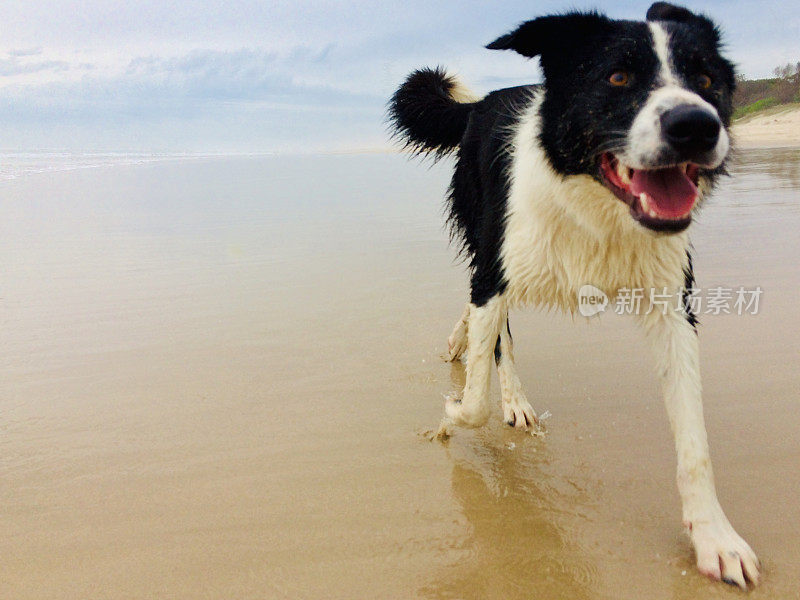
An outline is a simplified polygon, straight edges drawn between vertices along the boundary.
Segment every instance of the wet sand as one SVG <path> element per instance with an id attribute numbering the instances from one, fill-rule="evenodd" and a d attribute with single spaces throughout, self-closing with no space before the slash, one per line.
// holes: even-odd
<path id="1" fill-rule="evenodd" d="M 695 574 L 690 548 L 681 530 L 672 441 L 646 346 L 631 319 L 610 315 L 592 321 L 521 310 L 511 315 L 519 372 L 536 410 L 552 412 L 544 438 L 522 435 L 503 426 L 497 414 L 482 432 L 457 431 L 446 445 L 428 442 L 420 433 L 439 424 L 444 395 L 463 382 L 463 369 L 438 359 L 467 295 L 465 268 L 454 261 L 441 220 L 441 197 L 449 175 L 446 163 L 427 169 L 400 156 L 339 156 L 308 158 L 238 158 L 130 165 L 28 176 L 0 183 L 0 332 L 3 339 L 0 364 L 0 599 L 254 598 L 298 599 L 735 598 L 741 593 Z M 763 288 L 759 315 L 702 315 L 701 344 L 707 421 L 720 498 L 732 522 L 763 560 L 766 577 L 751 598 L 800 598 L 798 380 L 798 261 L 800 151 L 748 151 L 694 227 L 698 285 Z"/>

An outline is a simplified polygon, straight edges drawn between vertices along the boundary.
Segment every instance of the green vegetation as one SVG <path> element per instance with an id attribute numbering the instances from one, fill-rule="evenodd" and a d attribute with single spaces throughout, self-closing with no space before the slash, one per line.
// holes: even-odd
<path id="1" fill-rule="evenodd" d="M 766 109 L 776 105 L 778 102 L 776 98 L 772 97 L 768 97 L 754 102 L 745 106 L 736 107 L 733 116 L 734 119 L 739 119 L 743 117 Z"/>
<path id="2" fill-rule="evenodd" d="M 793 64 L 788 64 L 773 70 L 775 77 L 767 79 L 753 80 L 738 79 L 736 91 L 733 98 L 734 106 L 734 120 L 755 114 L 770 108 L 800 101 L 800 62 Z"/>

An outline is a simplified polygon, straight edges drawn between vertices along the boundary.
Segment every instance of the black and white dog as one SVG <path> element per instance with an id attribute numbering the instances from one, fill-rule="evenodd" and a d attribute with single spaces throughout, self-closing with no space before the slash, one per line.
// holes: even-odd
<path id="1" fill-rule="evenodd" d="M 545 84 L 497 90 L 480 99 L 472 98 L 456 80 L 438 68 L 414 71 L 391 99 L 390 114 L 396 132 L 415 152 L 456 155 L 456 165 L 449 192 L 450 222 L 471 267 L 471 299 L 449 339 L 451 361 L 467 352 L 466 384 L 460 399 L 447 401 L 445 422 L 473 428 L 487 423 L 492 358 L 497 364 L 505 422 L 522 429 L 535 425 L 537 416 L 524 394 L 514 365 L 507 310 L 529 304 L 576 311 L 579 288 L 592 284 L 613 300 L 622 289 L 670 290 L 679 295 L 694 284 L 687 231 L 693 215 L 724 169 L 730 146 L 731 98 L 735 83 L 733 66 L 719 54 L 719 30 L 709 19 L 673 5 L 658 2 L 649 9 L 645 22 L 613 20 L 595 12 L 545 16 L 527 22 L 486 46 L 540 58 Z M 683 504 L 683 515 L 702 574 L 744 587 L 759 580 L 759 562 L 749 545 L 735 532 L 717 501 L 703 417 L 695 316 L 685 299 L 683 311 L 641 310 L 640 318 L 655 353 L 678 454 L 677 480 Z"/>

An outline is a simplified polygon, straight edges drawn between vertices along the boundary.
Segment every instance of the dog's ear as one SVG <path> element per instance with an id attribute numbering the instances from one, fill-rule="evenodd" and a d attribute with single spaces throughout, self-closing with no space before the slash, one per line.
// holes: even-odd
<path id="1" fill-rule="evenodd" d="M 656 2 L 647 10 L 646 17 L 646 21 L 670 21 L 680 23 L 698 25 L 706 30 L 717 43 L 720 38 L 720 34 L 716 25 L 709 19 L 703 15 L 696 14 L 683 7 L 663 2 Z"/>
<path id="2" fill-rule="evenodd" d="M 541 17 L 521 24 L 518 28 L 488 44 L 485 48 L 501 50 L 513 50 L 524 56 L 531 58 L 544 53 L 551 49 L 562 48 L 567 45 L 569 39 L 583 39 L 599 31 L 610 23 L 607 17 L 593 12 L 588 13 L 574 13 Z"/>
<path id="3" fill-rule="evenodd" d="M 656 2 L 647 10 L 646 17 L 646 21 L 673 21 L 687 23 L 698 17 L 689 10 L 683 7 L 674 5 L 664 2 Z"/>

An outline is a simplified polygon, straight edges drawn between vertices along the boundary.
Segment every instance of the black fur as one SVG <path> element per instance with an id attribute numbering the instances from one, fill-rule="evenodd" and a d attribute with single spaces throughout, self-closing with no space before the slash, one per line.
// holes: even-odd
<path id="1" fill-rule="evenodd" d="M 523 23 L 515 30 L 486 45 L 486 49 L 510 49 L 530 58 L 548 53 L 553 47 L 566 47 L 569 39 L 583 39 L 593 35 L 603 26 L 612 23 L 610 19 L 596 12 L 576 13 L 561 15 L 553 15 L 542 17 Z"/>
<path id="2" fill-rule="evenodd" d="M 693 268 L 693 261 L 691 252 L 687 249 L 687 265 L 684 271 L 684 287 L 682 293 L 682 304 L 684 315 L 686 319 L 696 332 L 699 322 L 698 318 L 694 311 L 690 302 L 691 293 L 695 285 L 695 280 Z"/>
<path id="3" fill-rule="evenodd" d="M 646 17 L 646 21 L 673 21 L 687 23 L 698 17 L 686 8 L 663 2 L 656 2 L 647 10 Z"/>
<path id="4" fill-rule="evenodd" d="M 629 129 L 638 110 L 644 103 L 655 79 L 657 62 L 645 23 L 613 22 L 598 19 L 595 29 L 579 45 L 569 41 L 561 53 L 553 49 L 542 56 L 542 63 L 548 83 L 542 108 L 543 122 L 541 140 L 556 170 L 566 174 L 588 174 L 594 177 L 598 176 L 597 161 L 601 152 L 612 149 L 622 143 L 622 133 Z M 624 69 L 639 75 L 629 87 L 620 88 L 608 84 L 608 76 L 617 69 Z"/>
<path id="5" fill-rule="evenodd" d="M 472 112 L 457 155 L 458 159 L 449 191 L 450 209 L 449 222 L 453 236 L 461 242 L 461 249 L 469 258 L 472 272 L 471 289 L 471 301 L 480 307 L 498 293 L 502 293 L 507 285 L 499 261 L 500 250 L 503 242 L 504 224 L 509 183 L 507 171 L 510 166 L 510 156 L 507 149 L 519 111 L 531 94 L 532 87 L 525 86 L 493 92 L 476 105 Z"/>
<path id="6" fill-rule="evenodd" d="M 501 338 L 499 334 L 495 346 L 494 353 L 495 361 L 498 365 L 502 357 L 501 347 L 500 346 L 501 342 Z M 510 330 L 510 321 L 506 314 L 506 327 L 509 337 L 513 344 L 513 342 Z"/>
<path id="7" fill-rule="evenodd" d="M 692 26 L 702 32 L 702 37 L 708 39 L 712 40 L 714 44 L 718 44 L 720 40 L 720 33 L 718 28 L 708 17 L 694 13 L 683 7 L 663 2 L 657 2 L 650 7 L 646 14 L 646 21 L 661 21 L 679 23 Z"/>
<path id="8" fill-rule="evenodd" d="M 694 91 L 716 108 L 721 120 L 726 127 L 730 125 L 732 114 L 732 96 L 735 89 L 735 74 L 733 65 L 719 54 L 718 49 L 719 34 L 716 28 L 710 21 L 698 18 L 699 22 L 708 24 L 709 29 L 692 27 L 676 23 L 665 23 L 666 27 L 671 36 L 674 65 L 679 75 L 693 86 Z M 712 78 L 712 87 L 706 91 L 696 84 L 697 73 L 706 72 Z M 713 31 L 713 35 L 708 32 Z"/>
<path id="9" fill-rule="evenodd" d="M 393 96 L 389 104 L 389 118 L 397 137 L 403 140 L 407 148 L 415 152 L 430 153 L 439 156 L 452 152 L 459 144 L 465 131 L 473 104 L 462 104 L 453 100 L 450 92 L 456 83 L 439 67 L 433 69 L 427 68 L 417 70 L 410 74 L 404 83 Z"/>

